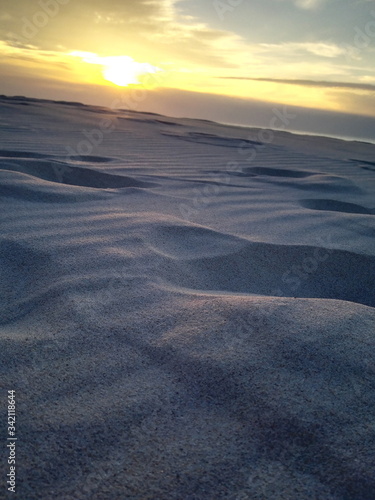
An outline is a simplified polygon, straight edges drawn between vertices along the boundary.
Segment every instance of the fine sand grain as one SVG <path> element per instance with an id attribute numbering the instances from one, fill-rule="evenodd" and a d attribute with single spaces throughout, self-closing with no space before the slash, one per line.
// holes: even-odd
<path id="1" fill-rule="evenodd" d="M 375 145 L 275 132 L 265 144 L 259 131 L 207 122 L 58 102 L 1 98 L 0 196 L 1 212 L 0 257 L 0 343 L 2 400 L 5 407 L 7 390 L 16 390 L 17 426 L 17 500 L 220 500 L 374 500 L 375 488 Z M 7 498 L 5 465 L 0 498 Z"/>

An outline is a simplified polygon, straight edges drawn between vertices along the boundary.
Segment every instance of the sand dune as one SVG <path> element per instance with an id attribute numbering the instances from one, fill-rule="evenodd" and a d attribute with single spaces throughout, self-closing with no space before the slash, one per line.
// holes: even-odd
<path id="1" fill-rule="evenodd" d="M 313 210 L 334 211 L 345 213 L 358 214 L 373 215 L 375 214 L 375 210 L 367 208 L 357 204 L 334 200 L 326 199 L 309 199 L 305 200 L 300 201 L 302 207 L 308 208 Z"/>
<path id="2" fill-rule="evenodd" d="M 219 136 L 215 134 L 211 134 L 202 132 L 188 132 L 185 134 L 179 134 L 167 132 L 162 132 L 164 135 L 186 141 L 201 144 L 206 144 L 212 146 L 226 147 L 238 149 L 240 144 L 241 147 L 257 145 L 258 146 L 264 145 L 258 141 L 254 141 L 237 137 L 231 137 Z M 162 122 L 166 124 L 168 122 Z M 175 122 L 173 125 L 177 125 Z M 160 119 L 158 122 L 160 123 Z"/>
<path id="3" fill-rule="evenodd" d="M 262 175 L 274 177 L 300 178 L 312 177 L 317 174 L 314 172 L 308 172 L 301 170 L 293 169 L 277 168 L 279 169 L 274 168 L 260 167 L 252 167 L 244 169 L 243 175 L 253 176 Z"/>
<path id="4" fill-rule="evenodd" d="M 193 253 L 197 252 L 196 240 L 201 238 L 201 232 L 185 231 L 180 227 L 172 227 L 167 238 L 164 229 L 160 247 L 165 255 L 165 247 L 170 246 L 179 257 L 171 256 L 166 263 L 162 276 L 177 285 L 204 290 L 228 292 L 251 293 L 268 296 L 276 294 L 281 282 L 284 288 L 284 296 L 297 297 L 309 297 L 347 300 L 375 307 L 375 257 L 337 250 L 328 250 L 318 247 L 272 245 L 261 243 L 248 243 L 240 250 L 215 256 L 211 256 L 212 250 L 201 252 L 200 257 L 186 256 L 186 248 L 194 248 Z M 211 238 L 211 247 L 218 245 L 222 253 L 227 245 L 221 244 L 222 236 Z M 203 244 L 209 246 L 209 241 L 205 235 Z M 356 280 L 352 279 L 355 274 Z"/>
<path id="5" fill-rule="evenodd" d="M 61 184 L 102 189 L 113 188 L 136 187 L 152 187 L 154 184 L 142 182 L 127 176 L 108 174 L 90 169 L 76 166 L 70 166 L 62 162 L 34 160 L 22 161 L 18 159 L 14 162 L 8 161 L 2 162 L 3 170 L 8 170 L 23 173 L 41 179 L 52 182 L 57 182 Z"/>
<path id="6" fill-rule="evenodd" d="M 0 349 L 2 391 L 14 389 L 17 395 L 17 484 L 19 499 L 34 499 L 277 500 L 328 499 L 369 500 L 374 497 L 375 325 L 375 193 L 374 145 L 275 132 L 271 143 L 260 139 L 260 130 L 226 126 L 207 121 L 164 117 L 159 115 L 24 98 L 1 98 L 0 202 L 2 210 L 0 245 Z M 113 124 L 95 145 L 88 137 L 101 137 L 97 131 L 104 118 Z"/>

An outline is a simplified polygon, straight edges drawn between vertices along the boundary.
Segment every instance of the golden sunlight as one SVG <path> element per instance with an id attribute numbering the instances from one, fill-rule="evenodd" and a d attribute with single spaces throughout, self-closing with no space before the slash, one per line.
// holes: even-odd
<path id="1" fill-rule="evenodd" d="M 70 55 L 81 58 L 83 62 L 102 66 L 102 73 L 104 78 L 114 84 L 120 86 L 126 86 L 132 84 L 141 84 L 140 77 L 147 74 L 159 72 L 163 70 L 148 63 L 139 63 L 129 56 L 115 56 L 101 57 L 93 53 L 83 52 L 72 52 Z"/>

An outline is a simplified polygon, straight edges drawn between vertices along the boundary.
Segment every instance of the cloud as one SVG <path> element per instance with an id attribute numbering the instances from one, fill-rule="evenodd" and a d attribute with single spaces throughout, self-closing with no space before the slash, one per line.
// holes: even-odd
<path id="1" fill-rule="evenodd" d="M 334 58 L 346 54 L 347 48 L 328 42 L 289 42 L 287 43 L 275 44 L 271 44 L 263 43 L 259 46 L 267 50 L 271 50 L 280 54 L 282 53 L 292 55 L 299 55 L 303 52 L 308 53 L 322 57 L 329 58 Z"/>
<path id="2" fill-rule="evenodd" d="M 12 16 L 11 15 L 7 13 L 4 13 L 0 15 L 0 20 L 1 22 L 8 21 L 12 20 Z"/>
<path id="3" fill-rule="evenodd" d="M 29 60 L 49 60 L 52 58 L 57 61 L 62 53 L 54 51 L 42 50 L 30 44 L 20 45 L 20 46 L 3 41 L 0 41 L 0 50 L 1 58 L 11 57 L 15 59 L 22 58 Z"/>
<path id="4" fill-rule="evenodd" d="M 375 117 L 375 103 L 374 96 L 369 93 L 363 93 L 353 92 L 342 90 L 339 95 L 335 95 L 333 91 L 329 94 L 331 99 L 336 99 L 339 105 L 344 108 L 354 110 L 358 114 Z M 374 139 L 373 130 L 375 129 L 375 125 L 369 130 L 369 135 L 370 133 Z M 373 86 L 374 90 L 375 90 L 375 86 Z"/>
<path id="5" fill-rule="evenodd" d="M 107 65 L 107 76 L 112 81 L 123 81 L 123 73 L 135 83 L 137 64 L 149 64 L 151 68 L 162 68 L 163 86 L 228 95 L 247 97 L 251 91 L 250 85 L 215 79 L 216 74 L 239 77 L 245 74 L 256 77 L 280 77 L 285 83 L 313 81 L 317 77 L 322 80 L 351 80 L 371 85 L 370 81 L 360 81 L 361 75 L 372 75 L 371 60 L 366 58 L 370 48 L 358 55 L 355 68 L 347 57 L 350 47 L 344 48 L 344 40 L 351 36 L 350 29 L 342 21 L 344 15 L 351 18 L 347 22 L 355 22 L 343 8 L 337 15 L 337 25 L 345 35 L 337 37 L 328 18 L 322 18 L 329 12 L 317 13 L 312 10 L 325 6 L 332 9 L 333 1 L 323 0 L 257 0 L 243 3 L 242 8 L 249 9 L 250 18 L 243 16 L 244 29 L 240 29 L 234 16 L 228 16 L 227 30 L 222 28 L 213 15 L 212 0 L 204 0 L 199 3 L 192 0 L 82 0 L 61 5 L 58 13 L 50 18 L 45 26 L 37 27 L 35 36 L 30 39 L 16 38 L 23 31 L 25 19 L 32 21 L 44 2 L 17 1 L 8 3 L 6 10 L 12 20 L 0 22 L 0 38 L 9 40 L 9 45 L 20 50 L 8 54 L 7 64 L 17 70 L 27 76 L 42 72 L 47 79 L 103 85 L 102 71 Z M 286 102 L 300 102 L 304 90 L 285 86 L 278 88 Z M 78 58 L 67 57 L 73 52 L 89 53 L 103 59 L 100 64 L 82 64 Z M 315 101 L 310 101 L 311 106 L 329 106 L 325 92 L 317 91 L 308 94 L 315 94 Z M 271 85 L 253 85 L 264 99 L 273 99 Z M 68 68 L 63 74 L 61 64 L 66 64 Z M 24 65 L 25 59 L 36 62 Z M 60 63 L 60 71 L 53 69 Z M 259 32 L 253 26 L 259 24 Z"/>
<path id="6" fill-rule="evenodd" d="M 6 40 L 16 46 L 24 46 L 30 43 L 43 50 L 56 50 L 61 46 L 65 52 L 74 51 L 91 52 L 108 56 L 118 56 L 126 54 L 137 59 L 149 60 L 157 66 L 165 59 L 178 61 L 182 69 L 186 66 L 190 68 L 194 65 L 203 67 L 222 66 L 233 67 L 240 51 L 244 54 L 246 48 L 241 37 L 232 32 L 212 27 L 192 16 L 183 14 L 176 8 L 181 0 L 106 0 L 83 0 L 79 2 L 71 2 L 60 6 L 58 12 L 50 17 L 44 26 L 38 25 L 44 15 L 41 6 L 25 0 L 21 0 L 9 4 L 9 11 L 14 22 L 6 25 L 0 22 L 0 40 Z"/>
<path id="7" fill-rule="evenodd" d="M 327 81 L 303 80 L 291 79 L 263 78 L 238 77 L 219 77 L 217 78 L 226 79 L 242 80 L 255 81 L 259 81 L 272 83 L 287 84 L 293 85 L 313 87 L 332 88 L 338 88 L 367 91 L 375 92 L 375 85 L 371 84 L 363 83 L 341 82 Z"/>
<path id="8" fill-rule="evenodd" d="M 318 8 L 326 2 L 328 1 L 326 0 L 278 0 L 281 1 L 285 1 L 292 2 L 295 6 L 299 8 L 308 10 L 312 9 L 316 9 Z"/>
<path id="9" fill-rule="evenodd" d="M 318 7 L 322 4 L 324 0 L 296 0 L 295 2 L 298 7 L 305 9 L 314 9 Z"/>

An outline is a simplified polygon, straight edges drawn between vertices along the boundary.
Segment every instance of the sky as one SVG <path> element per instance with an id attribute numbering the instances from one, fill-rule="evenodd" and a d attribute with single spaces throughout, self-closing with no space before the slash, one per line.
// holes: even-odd
<path id="1" fill-rule="evenodd" d="M 322 126 L 331 117 L 333 130 L 339 124 L 338 133 L 343 134 L 342 123 L 353 115 L 357 115 L 348 134 L 353 134 L 373 124 L 375 133 L 375 51 L 375 0 L 69 0 L 0 0 L 0 93 L 60 100 L 70 100 L 112 107 L 127 107 L 179 116 L 194 116 L 232 123 L 266 126 L 276 106 L 282 109 L 286 106 L 301 118 L 308 129 L 309 117 Z M 361 127 L 357 118 L 362 117 Z"/>

